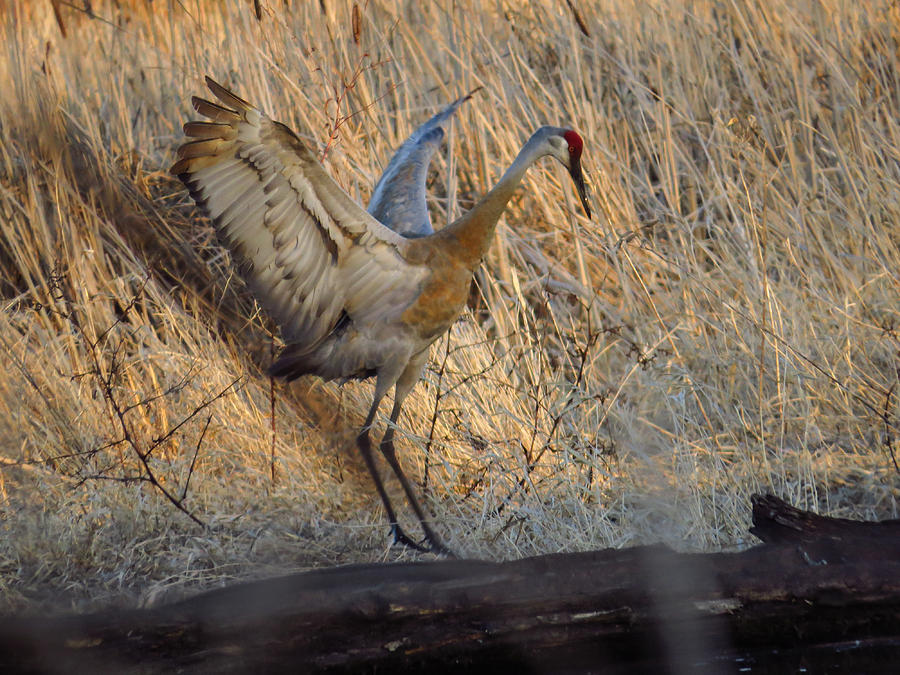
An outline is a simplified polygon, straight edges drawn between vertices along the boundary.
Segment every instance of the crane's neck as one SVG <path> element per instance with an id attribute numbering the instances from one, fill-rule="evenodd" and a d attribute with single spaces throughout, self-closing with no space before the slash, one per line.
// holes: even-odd
<path id="1" fill-rule="evenodd" d="M 515 160 L 493 188 L 468 212 L 453 223 L 442 229 L 439 234 L 454 244 L 453 249 L 472 268 L 477 266 L 489 248 L 492 241 L 497 223 L 511 197 L 520 183 L 527 169 L 538 159 L 548 153 L 543 134 L 539 130 L 523 146 Z"/>

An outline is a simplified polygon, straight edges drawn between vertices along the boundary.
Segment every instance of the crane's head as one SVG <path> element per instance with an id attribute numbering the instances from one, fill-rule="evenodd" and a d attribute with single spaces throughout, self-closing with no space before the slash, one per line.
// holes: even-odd
<path id="1" fill-rule="evenodd" d="M 587 198 L 587 187 L 585 183 L 581 166 L 581 158 L 583 147 L 583 141 L 579 134 L 570 129 L 552 128 L 546 128 L 546 139 L 549 146 L 549 153 L 564 165 L 568 170 L 574 182 L 586 214 L 590 220 L 591 213 Z"/>

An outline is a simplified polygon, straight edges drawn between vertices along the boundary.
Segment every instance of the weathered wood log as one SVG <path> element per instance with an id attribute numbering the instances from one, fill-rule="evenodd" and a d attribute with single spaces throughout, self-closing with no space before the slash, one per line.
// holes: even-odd
<path id="1" fill-rule="evenodd" d="M 770 495 L 752 495 L 753 525 L 749 531 L 765 543 L 815 543 L 823 545 L 833 544 L 838 548 L 844 547 L 847 551 L 858 558 L 867 553 L 869 548 L 875 547 L 881 557 L 900 557 L 900 520 L 887 520 L 875 522 L 865 522 L 833 517 L 826 517 L 792 507 L 782 500 Z M 850 544 L 856 544 L 863 547 L 863 552 Z"/>
<path id="2" fill-rule="evenodd" d="M 855 672 L 891 669 L 900 659 L 900 563 L 897 522 L 873 524 L 825 518 L 799 511 L 771 497 L 754 497 L 754 531 L 771 542 L 739 553 L 681 554 L 659 546 L 544 556 L 508 562 L 451 561 L 331 568 L 226 588 L 157 609 L 56 618 L 10 618 L 0 621 L 0 672 L 246 672 L 468 672 L 586 673 L 735 672 L 744 666 L 754 672 L 783 672 L 803 667 L 815 673 L 843 665 Z"/>

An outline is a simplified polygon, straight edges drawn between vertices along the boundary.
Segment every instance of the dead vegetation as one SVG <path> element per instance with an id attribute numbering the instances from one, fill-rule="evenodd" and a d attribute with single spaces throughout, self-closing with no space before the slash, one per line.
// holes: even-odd
<path id="1" fill-rule="evenodd" d="M 473 291 L 469 312 L 434 349 L 425 384 L 408 400 L 398 447 L 411 474 L 421 478 L 439 530 L 452 547 L 472 556 L 503 559 L 537 553 L 662 541 L 688 550 L 741 546 L 751 492 L 775 492 L 796 505 L 841 516 L 897 518 L 900 457 L 900 162 L 900 13 L 892 3 L 784 2 L 652 2 L 408 3 L 157 2 L 17 3 L 1 15 L 0 188 L 0 604 L 4 608 L 154 602 L 169 594 L 273 570 L 410 556 L 390 548 L 379 503 L 353 450 L 352 435 L 365 411 L 371 385 L 273 384 L 260 373 L 277 348 L 277 332 L 257 310 L 181 186 L 166 174 L 194 93 L 209 72 L 315 143 L 338 182 L 364 202 L 394 147 L 440 105 L 478 86 L 485 87 L 461 113 L 433 174 L 433 214 L 438 225 L 469 207 L 511 161 L 520 144 L 539 123 L 568 124 L 582 132 L 598 218 L 585 221 L 562 173 L 548 161 L 514 201 Z"/>

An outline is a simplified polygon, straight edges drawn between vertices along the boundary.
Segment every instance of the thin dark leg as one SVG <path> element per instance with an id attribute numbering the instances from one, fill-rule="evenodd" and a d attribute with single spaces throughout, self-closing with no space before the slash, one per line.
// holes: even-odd
<path id="1" fill-rule="evenodd" d="M 395 543 L 399 543 L 419 551 L 426 552 L 426 548 L 412 540 L 402 529 L 399 525 L 397 517 L 380 477 L 372 455 L 371 442 L 369 438 L 368 429 L 364 429 L 357 438 L 357 443 L 386 511 L 389 520 L 391 532 L 394 537 Z"/>
<path id="2" fill-rule="evenodd" d="M 456 554 L 441 542 L 439 538 L 429 525 L 425 514 L 419 503 L 411 484 L 402 469 L 397 458 L 393 442 L 394 429 L 400 410 L 400 405 L 396 400 L 391 415 L 391 424 L 387 429 L 380 445 L 380 449 L 387 462 L 400 482 L 406 494 L 408 502 L 416 514 L 429 545 L 427 550 L 450 557 L 457 558 Z"/>
<path id="3" fill-rule="evenodd" d="M 383 484 L 372 454 L 371 442 L 369 438 L 369 430 L 382 396 L 376 396 L 362 431 L 357 438 L 357 445 L 362 455 L 367 468 L 372 478 L 386 511 L 394 541 L 421 552 L 429 552 L 427 548 L 417 543 L 405 533 L 399 525 L 397 517 Z"/>

